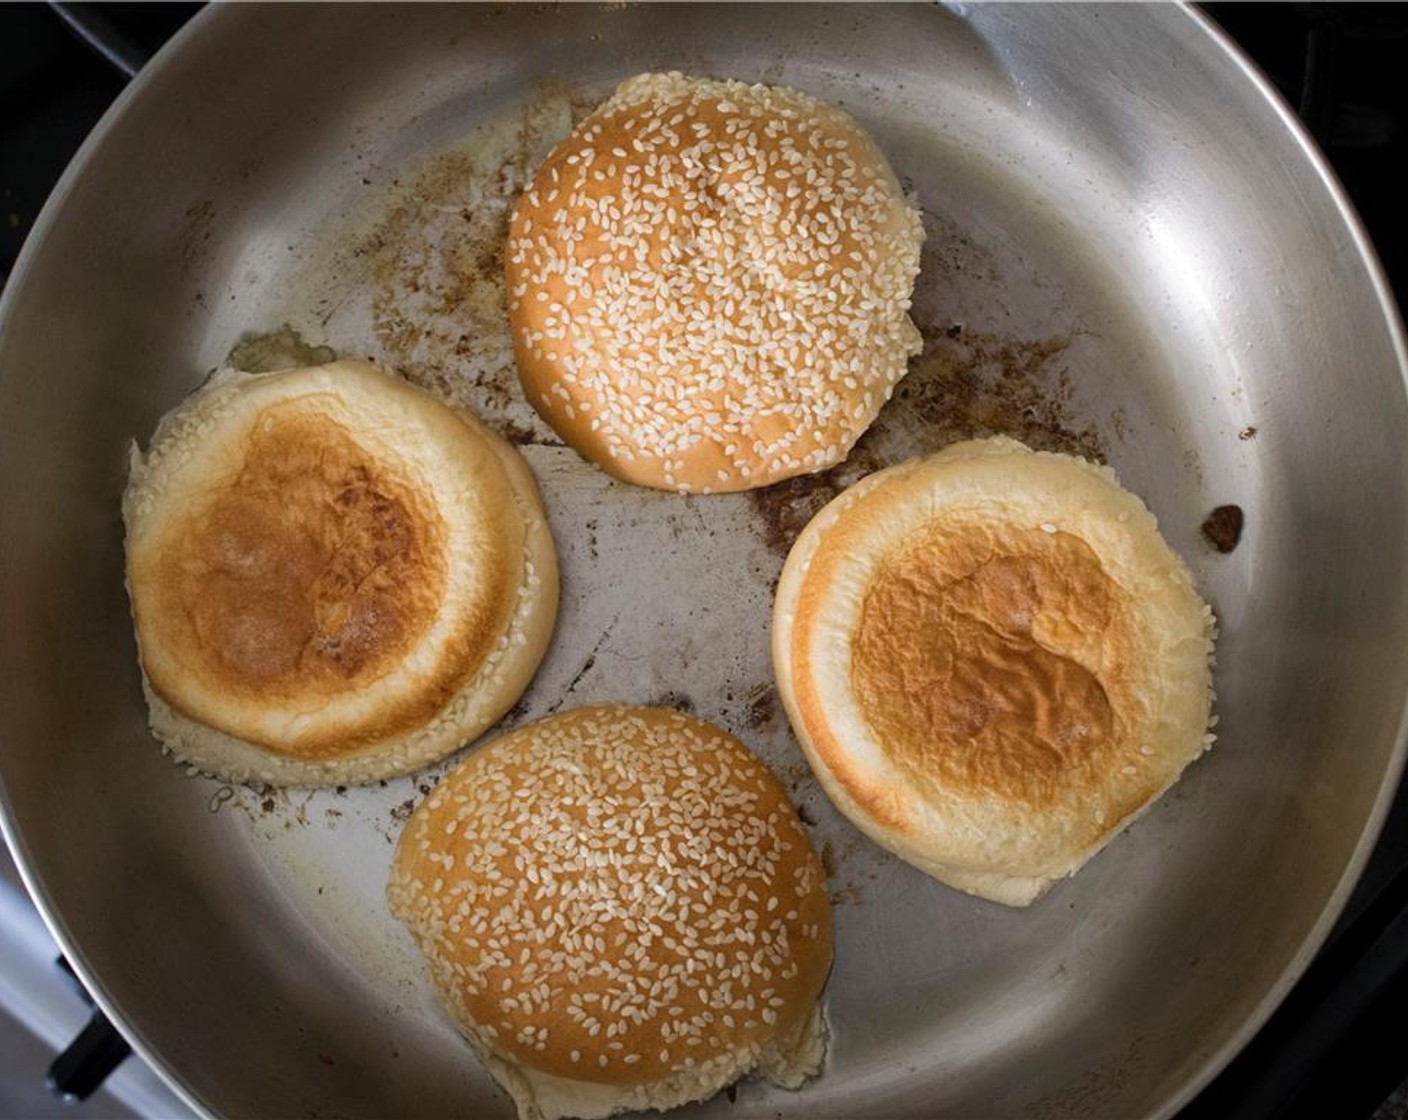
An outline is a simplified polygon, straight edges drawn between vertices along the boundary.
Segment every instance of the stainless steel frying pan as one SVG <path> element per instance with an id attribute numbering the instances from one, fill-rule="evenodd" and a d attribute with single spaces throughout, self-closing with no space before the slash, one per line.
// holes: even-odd
<path id="1" fill-rule="evenodd" d="M 135 82 L 92 136 L 44 211 L 0 307 L 0 762 L 6 835 L 69 958 L 138 1048 L 199 1108 L 229 1115 L 508 1116 L 509 1108 L 443 1019 L 380 895 L 398 825 L 435 774 L 363 790 L 279 793 L 191 778 L 163 757 L 146 733 L 123 589 L 118 509 L 126 449 L 247 335 L 291 324 L 309 342 L 379 358 L 477 409 L 520 444 L 542 481 L 563 557 L 564 600 L 554 649 L 512 721 L 595 700 L 680 703 L 738 732 L 785 777 L 832 863 L 839 947 L 828 999 L 835 1036 L 827 1074 L 798 1095 L 750 1085 L 696 1115 L 845 1117 L 1169 1115 L 1252 1034 L 1315 951 L 1355 880 L 1401 769 L 1408 658 L 1408 412 L 1403 335 L 1362 233 L 1321 160 L 1267 88 L 1195 11 L 1165 6 L 623 7 L 234 6 L 207 10 Z M 789 537 L 822 498 L 866 470 L 975 430 L 1101 453 L 1151 506 L 1220 614 L 1218 746 L 1126 836 L 1030 910 L 1014 912 L 947 890 L 874 848 L 837 817 L 808 776 L 771 692 L 766 629 L 770 591 Z M 664 67 L 794 84 L 843 104 L 871 128 L 926 211 L 928 240 L 916 308 L 930 347 L 854 460 L 830 477 L 749 496 L 685 499 L 613 485 L 556 443 L 517 396 L 504 344 L 495 254 L 505 203 L 542 152 L 622 75 Z M 1211 507 L 1242 507 L 1247 527 L 1234 552 L 1213 552 L 1198 531 Z"/>

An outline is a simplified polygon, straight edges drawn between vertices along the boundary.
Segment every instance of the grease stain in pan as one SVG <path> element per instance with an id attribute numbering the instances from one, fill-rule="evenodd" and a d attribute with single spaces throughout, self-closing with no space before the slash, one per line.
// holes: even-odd
<path id="1" fill-rule="evenodd" d="M 356 227 L 336 232 L 330 257 L 313 261 L 308 286 L 327 288 L 313 304 L 314 317 L 329 338 L 354 340 L 373 356 L 446 400 L 467 405 L 513 444 L 560 446 L 561 442 L 520 395 L 507 325 L 502 258 L 510 207 L 539 162 L 589 108 L 573 91 L 545 82 L 532 100 L 401 174 L 369 201 L 370 211 Z"/>
<path id="2" fill-rule="evenodd" d="M 292 325 L 286 323 L 274 331 L 257 334 L 244 334 L 231 349 L 226 359 L 227 365 L 247 373 L 258 373 L 330 363 L 338 357 L 331 347 L 309 343 Z"/>
<path id="3" fill-rule="evenodd" d="M 797 535 L 823 506 L 865 475 L 965 439 L 1005 434 L 1039 450 L 1058 451 L 1105 463 L 1108 446 L 1098 427 L 1079 414 L 1064 356 L 1072 341 L 1069 335 L 1030 339 L 965 330 L 960 323 L 922 328 L 924 351 L 914 358 L 890 400 L 844 462 L 819 474 L 800 476 L 748 494 L 762 536 L 773 553 L 785 557 Z M 1109 426 L 1118 432 L 1119 418 L 1112 415 Z"/>

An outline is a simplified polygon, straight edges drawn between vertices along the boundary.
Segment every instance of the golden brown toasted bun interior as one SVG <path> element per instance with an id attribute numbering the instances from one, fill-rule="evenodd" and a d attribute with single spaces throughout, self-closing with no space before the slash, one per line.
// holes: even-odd
<path id="1" fill-rule="evenodd" d="M 908 313 L 923 234 L 917 210 L 907 202 L 884 155 L 854 118 L 797 90 L 668 74 L 630 78 L 549 155 L 514 208 L 505 259 L 511 325 L 521 381 L 528 400 L 573 448 L 618 478 L 646 486 L 690 492 L 738 491 L 825 468 L 841 460 L 871 422 L 922 343 Z"/>
<path id="2" fill-rule="evenodd" d="M 1153 515 L 1104 468 L 1000 438 L 963 443 L 866 478 L 823 509 L 796 541 L 785 566 L 775 605 L 773 650 L 780 690 L 802 747 L 832 799 L 864 832 L 929 873 L 963 890 L 1014 905 L 1027 904 L 1058 877 L 1071 874 L 1169 786 L 1210 741 L 1212 619 L 1185 566 L 1160 537 Z"/>
<path id="3" fill-rule="evenodd" d="M 346 362 L 260 375 L 223 372 L 164 418 L 146 456 L 134 451 L 126 500 L 128 586 L 155 731 L 180 757 L 224 776 L 302 785 L 365 781 L 413 768 L 460 746 L 515 702 L 543 651 L 556 609 L 556 561 L 533 480 L 516 453 L 476 422 L 370 363 Z"/>
<path id="4" fill-rule="evenodd" d="M 781 785 L 737 740 L 713 726 L 669 709 L 603 707 L 573 710 L 518 729 L 478 749 L 445 778 L 413 814 L 398 844 L 388 895 L 393 911 L 414 934 L 449 1012 L 528 1114 L 603 1115 L 616 1108 L 664 1108 L 710 1095 L 751 1071 L 794 1085 L 817 1070 L 822 1056 L 818 999 L 831 962 L 831 922 L 821 863 Z"/>

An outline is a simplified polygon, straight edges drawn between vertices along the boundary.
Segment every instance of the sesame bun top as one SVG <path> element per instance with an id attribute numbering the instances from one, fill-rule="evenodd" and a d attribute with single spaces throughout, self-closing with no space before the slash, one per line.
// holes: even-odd
<path id="1" fill-rule="evenodd" d="M 781 698 L 809 760 L 831 799 L 863 832 L 936 878 L 968 892 L 1011 905 L 1027 905 L 1057 879 L 1073 873 L 1167 788 L 1210 743 L 1212 618 L 1185 565 L 1160 536 L 1154 515 L 1107 468 L 1001 438 L 967 441 L 870 475 L 827 505 L 800 534 L 783 568 L 774 611 L 773 654 Z"/>
<path id="2" fill-rule="evenodd" d="M 636 1106 L 664 1107 L 711 1094 L 764 1063 L 779 1043 L 794 1044 L 814 1015 L 831 960 L 831 920 L 821 863 L 780 783 L 740 742 L 711 724 L 665 709 L 602 707 L 574 710 L 522 727 L 482 747 L 443 780 L 409 819 L 397 848 L 388 894 L 393 911 L 415 935 L 449 1011 L 483 1052 L 531 1073 L 597 1086 L 687 1085 L 680 1098 L 640 1097 Z"/>
<path id="3" fill-rule="evenodd" d="M 883 154 L 850 115 L 796 90 L 668 74 L 630 78 L 551 153 L 515 206 L 505 255 L 511 325 L 522 384 L 529 400 L 568 443 L 614 476 L 643 485 L 689 492 L 738 491 L 826 468 L 841 460 L 872 420 L 922 344 L 908 313 L 923 235 L 918 212 L 907 203 Z"/>

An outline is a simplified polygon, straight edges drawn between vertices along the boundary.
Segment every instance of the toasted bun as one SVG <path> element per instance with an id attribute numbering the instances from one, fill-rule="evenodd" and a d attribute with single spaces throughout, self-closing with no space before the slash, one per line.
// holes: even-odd
<path id="1" fill-rule="evenodd" d="M 801 533 L 786 562 L 775 602 L 773 653 L 780 694 L 808 758 L 831 799 L 863 832 L 933 876 L 965 891 L 1011 905 L 1027 905 L 1059 877 L 1070 875 L 1177 779 L 1184 767 L 1210 744 L 1212 617 L 1183 563 L 1160 537 L 1154 517 L 1106 468 L 999 438 L 964 443 L 870 476 L 827 505 Z"/>
<path id="2" fill-rule="evenodd" d="M 618 479 L 685 492 L 738 491 L 822 469 L 842 460 L 876 415 L 922 342 L 908 314 L 923 235 L 918 212 L 906 202 L 886 158 L 850 115 L 793 89 L 691 78 L 673 72 L 631 78 L 552 152 L 514 208 L 505 258 L 512 332 L 522 384 L 529 400 L 570 445 Z"/>
<path id="3" fill-rule="evenodd" d="M 625 1108 L 666 1108 L 707 1097 L 751 1071 L 793 1087 L 819 1069 L 823 1050 L 818 999 L 831 964 L 831 923 L 821 863 L 779 781 L 735 739 L 710 724 L 664 709 L 601 707 L 575 710 L 520 728 L 478 749 L 444 779 L 410 818 L 398 843 L 388 895 L 392 911 L 414 934 L 449 1012 L 519 1103 L 522 1115 L 596 1117 Z"/>
<path id="4" fill-rule="evenodd" d="M 495 722 L 522 693 L 547 647 L 558 604 L 556 555 L 531 473 L 514 450 L 475 420 L 367 362 L 345 362 L 255 376 L 224 370 L 162 420 L 146 456 L 133 449 L 125 506 L 128 585 L 153 731 L 179 758 L 226 778 L 303 785 L 353 784 L 404 773 L 451 752 Z"/>

